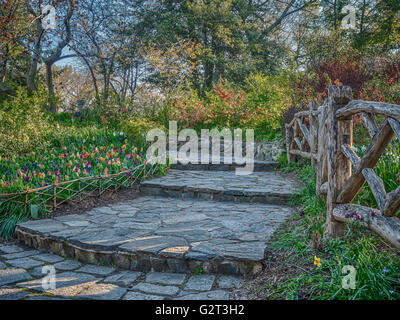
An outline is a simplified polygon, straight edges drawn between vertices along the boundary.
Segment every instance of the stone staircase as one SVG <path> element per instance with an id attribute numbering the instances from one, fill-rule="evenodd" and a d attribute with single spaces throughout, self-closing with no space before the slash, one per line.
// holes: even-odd
<path id="1" fill-rule="evenodd" d="M 298 185 L 295 180 L 285 177 L 273 170 L 278 164 L 272 161 L 262 161 L 256 160 L 255 164 L 258 170 L 250 175 L 234 175 L 235 164 L 175 165 L 166 176 L 154 178 L 141 183 L 140 189 L 144 196 L 127 202 L 100 207 L 79 215 L 69 215 L 48 219 L 24 222 L 18 225 L 16 231 L 18 239 L 29 246 L 79 260 L 86 263 L 103 264 L 131 270 L 182 273 L 192 273 L 201 272 L 215 274 L 246 275 L 255 273 L 263 269 L 264 254 L 267 244 L 274 232 L 292 213 L 288 200 L 295 192 Z"/>

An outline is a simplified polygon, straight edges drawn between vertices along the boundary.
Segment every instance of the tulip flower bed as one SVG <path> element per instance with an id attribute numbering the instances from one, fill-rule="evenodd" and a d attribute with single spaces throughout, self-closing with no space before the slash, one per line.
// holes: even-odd
<path id="1" fill-rule="evenodd" d="M 151 165 L 145 155 L 133 145 L 123 132 L 114 132 L 107 130 L 92 129 L 88 130 L 74 130 L 70 128 L 61 130 L 57 139 L 53 139 L 50 147 L 40 152 L 32 152 L 27 155 L 17 155 L 13 157 L 0 157 L 0 229 L 4 226 L 4 221 L 20 220 L 29 216 L 36 218 L 41 214 L 47 214 L 65 201 L 78 202 L 90 195 L 99 195 L 107 190 L 114 190 L 123 186 L 128 187 L 137 181 L 151 175 L 163 172 L 164 168 L 159 165 Z M 0 234 L 8 233 L 0 230 Z"/>

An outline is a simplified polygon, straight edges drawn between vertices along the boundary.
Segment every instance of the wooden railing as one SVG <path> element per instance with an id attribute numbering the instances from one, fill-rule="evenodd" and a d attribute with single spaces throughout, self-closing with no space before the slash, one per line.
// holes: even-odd
<path id="1" fill-rule="evenodd" d="M 394 137 L 400 142 L 400 105 L 356 100 L 352 101 L 352 92 L 350 87 L 344 86 L 331 86 L 328 90 L 328 97 L 322 106 L 318 107 L 312 102 L 309 110 L 297 113 L 292 121 L 286 125 L 286 141 L 288 161 L 297 161 L 301 156 L 310 159 L 317 172 L 317 182 L 316 191 L 318 195 L 326 197 L 326 216 L 325 237 L 340 235 L 345 228 L 345 222 L 357 222 L 370 228 L 396 247 L 400 249 L 400 221 L 396 216 L 400 208 L 400 187 L 390 193 L 386 193 L 384 184 L 381 178 L 377 176 L 373 169 Z M 371 138 L 370 143 L 363 157 L 359 157 L 353 149 L 353 117 L 359 114 Z M 352 202 L 363 186 L 367 182 L 376 200 L 378 208 L 370 208 L 352 204 Z M 383 119 L 378 126 L 376 119 L 377 115 Z"/>
<path id="2" fill-rule="evenodd" d="M 32 212 L 40 210 L 43 213 L 50 213 L 61 205 L 67 202 L 72 203 L 77 203 L 81 202 L 90 196 L 101 196 L 105 191 L 114 192 L 123 187 L 129 187 L 149 176 L 154 175 L 161 166 L 156 163 L 147 161 L 133 168 L 127 169 L 121 172 L 112 174 L 95 176 L 84 177 L 42 187 L 14 193 L 4 194 L 0 194 L 0 215 L 5 214 L 25 214 L 30 213 L 34 217 Z"/>

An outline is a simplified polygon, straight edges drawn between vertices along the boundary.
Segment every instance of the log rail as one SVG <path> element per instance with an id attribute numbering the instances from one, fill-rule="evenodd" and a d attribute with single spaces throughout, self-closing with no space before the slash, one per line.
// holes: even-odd
<path id="1" fill-rule="evenodd" d="M 400 142 L 400 105 L 357 100 L 352 100 L 352 92 L 350 87 L 344 86 L 331 86 L 328 90 L 328 97 L 320 108 L 314 103 L 310 103 L 309 110 L 296 113 L 293 120 L 285 126 L 286 132 L 286 143 L 288 162 L 298 161 L 301 157 L 310 159 L 317 172 L 317 180 L 316 193 L 322 197 L 326 197 L 326 216 L 325 237 L 341 235 L 345 229 L 345 223 L 356 221 L 370 228 L 400 250 L 400 219 L 396 217 L 400 209 L 400 187 L 391 192 L 387 193 L 382 179 L 375 174 L 374 168 L 393 138 Z M 359 157 L 353 149 L 353 119 L 354 115 L 359 115 L 371 139 L 370 143 L 363 157 Z M 376 201 L 378 208 L 370 208 L 354 205 L 352 202 L 363 186 L 366 181 L 369 185 Z M 377 115 L 384 119 L 378 124 L 376 120 Z"/>

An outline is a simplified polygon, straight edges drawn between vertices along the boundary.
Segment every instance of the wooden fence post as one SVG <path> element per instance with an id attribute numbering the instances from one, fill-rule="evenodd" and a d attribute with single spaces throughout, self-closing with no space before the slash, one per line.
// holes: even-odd
<path id="1" fill-rule="evenodd" d="M 318 132 L 317 149 L 318 150 L 317 155 L 317 173 L 316 194 L 320 197 L 325 197 L 326 193 L 321 190 L 322 185 L 327 182 L 328 177 L 327 162 L 327 135 L 326 131 L 327 111 L 327 106 L 325 102 L 321 108 L 321 110 L 318 115 L 318 129 L 317 127 Z"/>
<path id="2" fill-rule="evenodd" d="M 317 112 L 318 106 L 315 101 L 311 101 L 309 106 L 310 110 L 310 123 L 310 138 L 311 146 L 310 144 L 311 161 L 312 167 L 315 168 L 317 164 L 317 160 L 315 156 L 317 155 L 318 147 L 318 115 L 313 113 Z"/>
<path id="3" fill-rule="evenodd" d="M 353 128 L 351 115 L 345 119 L 338 121 L 336 117 L 336 111 L 350 102 L 352 98 L 352 91 L 350 87 L 346 86 L 332 86 L 328 88 L 327 121 L 327 156 L 328 178 L 327 203 L 326 201 L 327 213 L 324 237 L 340 236 L 345 227 L 345 224 L 336 220 L 333 216 L 333 210 L 336 206 L 336 202 L 338 194 L 345 183 L 351 177 L 351 162 L 341 151 L 342 144 L 347 144 L 351 147 L 353 141 L 352 132 Z"/>
<path id="4" fill-rule="evenodd" d="M 53 209 L 55 210 L 57 207 L 57 186 L 54 182 L 53 187 Z"/>
<path id="5" fill-rule="evenodd" d="M 292 145 L 293 137 L 293 131 L 292 127 L 287 124 L 285 124 L 285 133 L 286 143 L 287 159 L 288 163 L 297 161 L 296 160 L 296 156 L 291 154 L 290 151 Z"/>

